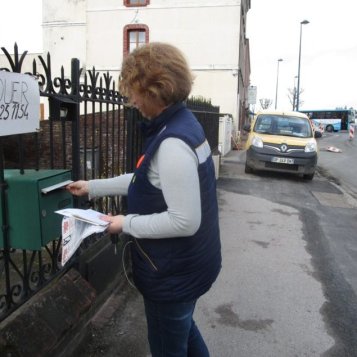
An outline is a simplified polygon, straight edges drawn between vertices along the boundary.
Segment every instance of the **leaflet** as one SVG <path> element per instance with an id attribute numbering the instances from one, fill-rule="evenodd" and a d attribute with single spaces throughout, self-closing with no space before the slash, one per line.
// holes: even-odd
<path id="1" fill-rule="evenodd" d="M 62 222 L 62 248 L 61 265 L 64 266 L 68 260 L 72 257 L 84 239 L 93 234 L 97 233 L 101 233 L 105 231 L 109 223 L 102 220 L 99 218 L 104 214 L 91 209 L 86 210 L 78 209 L 65 209 L 54 212 L 64 216 Z"/>
<path id="2" fill-rule="evenodd" d="M 90 209 L 82 210 L 84 209 L 70 208 L 66 208 L 68 209 L 64 209 L 56 211 L 54 212 L 68 217 L 73 217 L 79 220 L 95 225 L 103 226 L 107 226 L 108 222 L 103 221 L 100 217 L 104 215 L 103 213 Z"/>

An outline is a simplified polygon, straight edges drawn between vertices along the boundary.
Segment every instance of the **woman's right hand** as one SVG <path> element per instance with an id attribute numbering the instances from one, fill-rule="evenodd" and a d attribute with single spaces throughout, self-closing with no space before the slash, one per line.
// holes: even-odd
<path id="1" fill-rule="evenodd" d="M 82 180 L 78 180 L 80 181 L 73 182 L 66 186 L 66 190 L 70 192 L 73 195 L 77 196 L 81 196 L 85 195 L 89 193 L 89 186 L 88 181 Z"/>

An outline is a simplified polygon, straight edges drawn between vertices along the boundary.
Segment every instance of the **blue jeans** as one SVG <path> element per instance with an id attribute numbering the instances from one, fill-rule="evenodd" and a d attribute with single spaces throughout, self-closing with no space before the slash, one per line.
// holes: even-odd
<path id="1" fill-rule="evenodd" d="M 148 300 L 144 299 L 148 330 L 148 338 L 152 357 L 209 357 L 209 353 L 206 345 L 192 317 L 195 307 L 196 301 L 185 303 L 155 303 Z"/>

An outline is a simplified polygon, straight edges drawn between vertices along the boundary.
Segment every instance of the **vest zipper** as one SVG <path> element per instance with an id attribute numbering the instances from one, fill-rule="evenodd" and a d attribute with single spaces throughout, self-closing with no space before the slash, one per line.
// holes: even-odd
<path id="1" fill-rule="evenodd" d="M 138 242 L 137 239 L 134 238 L 134 240 L 137 246 L 141 252 L 143 254 L 150 264 L 154 269 L 156 271 L 158 271 L 158 269 L 155 264 L 154 264 L 150 258 L 142 248 Z"/>

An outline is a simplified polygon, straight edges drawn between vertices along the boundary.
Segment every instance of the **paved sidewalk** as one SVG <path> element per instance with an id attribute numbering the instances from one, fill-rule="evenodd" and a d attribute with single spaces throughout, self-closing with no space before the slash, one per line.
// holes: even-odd
<path id="1" fill-rule="evenodd" d="M 321 285 L 315 278 L 310 255 L 306 252 L 303 236 L 303 224 L 299 217 L 299 212 L 293 208 L 251 196 L 233 193 L 220 183 L 218 190 L 219 199 L 223 260 L 222 272 L 210 292 L 201 298 L 198 303 L 195 318 L 208 345 L 212 357 L 274 357 L 319 356 L 334 345 L 334 341 L 327 331 L 320 310 L 325 301 Z M 129 286 L 125 291 L 117 291 L 103 308 L 93 321 L 93 340 L 89 342 L 86 350 L 75 356 L 104 356 L 145 357 L 150 355 L 147 347 L 145 319 L 141 297 Z M 222 160 L 220 177 L 239 178 L 238 164 L 242 151 L 233 151 Z"/>

